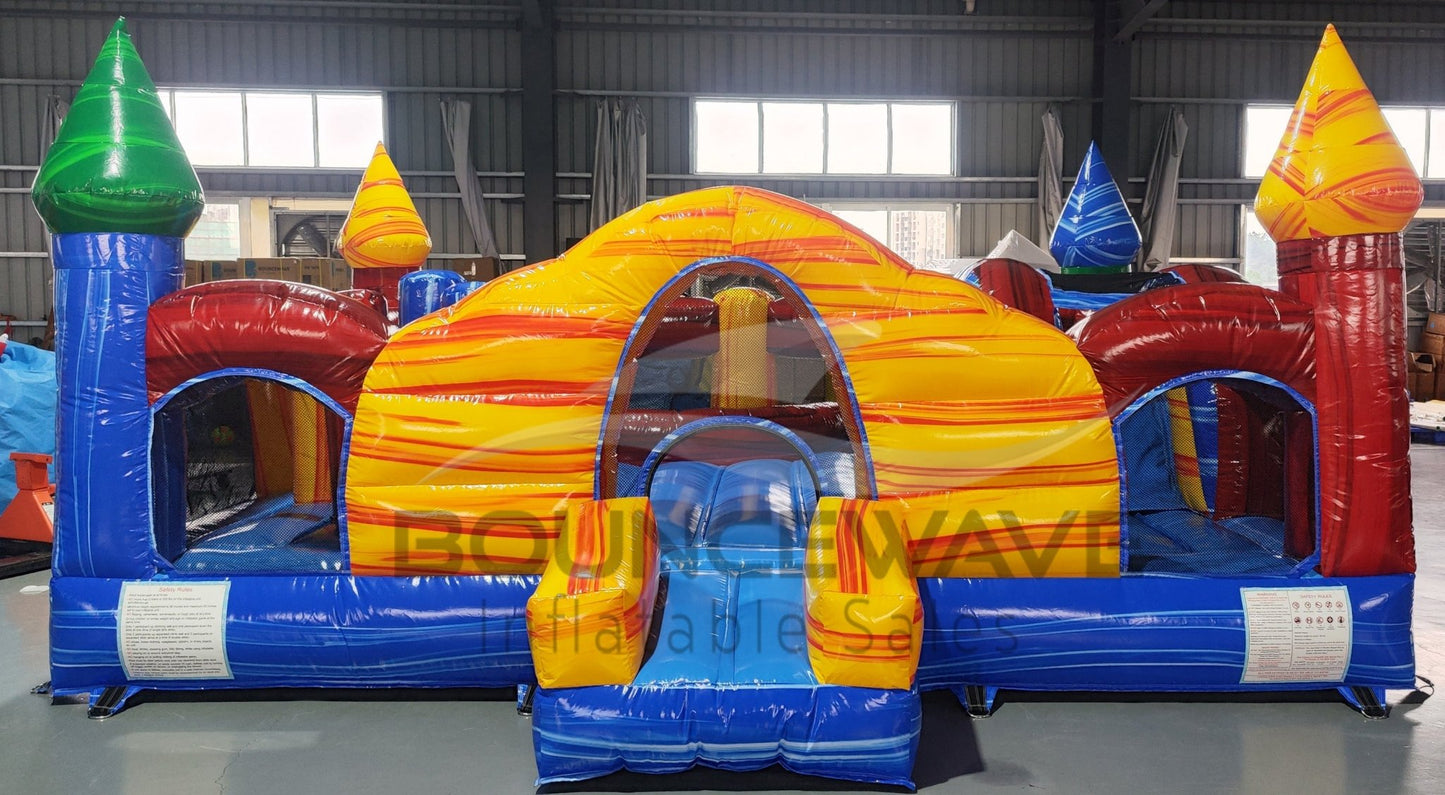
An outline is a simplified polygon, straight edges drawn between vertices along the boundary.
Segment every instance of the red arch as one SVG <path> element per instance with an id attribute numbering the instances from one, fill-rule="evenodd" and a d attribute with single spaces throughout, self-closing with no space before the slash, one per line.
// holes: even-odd
<path id="1" fill-rule="evenodd" d="M 228 368 L 256 368 L 273 370 L 305 380 L 349 410 L 354 411 L 366 373 L 387 339 L 386 325 L 374 309 L 358 301 L 317 287 L 290 282 L 257 280 L 234 280 L 195 285 L 163 297 L 150 307 L 145 365 L 149 398 L 152 402 L 189 379 L 208 372 Z"/>
<path id="2" fill-rule="evenodd" d="M 1314 327 L 1311 307 L 1277 292 L 1253 285 L 1215 282 L 1163 288 L 1141 293 L 1099 310 L 1069 332 L 1094 369 L 1113 417 L 1146 392 L 1176 377 L 1207 370 L 1243 370 L 1269 376 L 1289 386 L 1313 402 L 1315 394 Z"/>
<path id="3" fill-rule="evenodd" d="M 1051 325 L 1056 323 L 1055 310 L 1049 278 L 1037 269 L 1020 261 L 1004 258 L 989 258 L 981 261 L 973 268 L 981 289 L 990 296 L 1010 307 L 1027 313 Z"/>
<path id="4" fill-rule="evenodd" d="M 1246 283 L 1246 279 L 1238 273 L 1230 269 L 1216 265 L 1204 263 L 1185 263 L 1163 269 L 1163 272 L 1172 273 L 1180 277 L 1186 284 L 1209 283 Z"/>

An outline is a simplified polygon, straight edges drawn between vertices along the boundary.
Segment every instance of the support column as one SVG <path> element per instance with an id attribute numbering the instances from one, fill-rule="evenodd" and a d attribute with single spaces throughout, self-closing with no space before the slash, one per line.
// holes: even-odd
<path id="1" fill-rule="evenodd" d="M 1134 165 L 1130 148 L 1134 38 L 1146 23 L 1163 9 L 1168 0 L 1096 0 L 1094 34 L 1094 99 L 1092 135 L 1105 159 L 1119 176 L 1121 190 L 1129 193 L 1128 184 Z"/>
<path id="2" fill-rule="evenodd" d="M 1132 36 L 1119 40 L 1118 35 L 1123 21 L 1117 0 L 1096 0 L 1096 14 L 1094 30 L 1094 101 L 1092 119 L 1092 137 L 1106 161 L 1117 175 L 1122 190 L 1127 190 L 1133 163 L 1129 150 L 1132 76 Z"/>
<path id="3" fill-rule="evenodd" d="M 555 256 L 558 252 L 556 217 L 556 145 L 555 126 L 556 48 L 553 0 L 526 0 L 523 5 L 522 36 L 522 58 L 523 188 L 523 224 L 524 252 L 528 262 L 535 262 Z"/>

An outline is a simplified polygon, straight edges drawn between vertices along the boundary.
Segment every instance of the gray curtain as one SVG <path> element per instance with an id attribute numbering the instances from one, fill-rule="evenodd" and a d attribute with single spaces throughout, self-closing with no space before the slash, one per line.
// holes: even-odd
<path id="1" fill-rule="evenodd" d="M 490 226 L 485 209 L 482 185 L 476 174 L 470 153 L 472 101 L 459 98 L 442 98 L 441 103 L 441 113 L 465 216 L 478 250 L 481 256 L 495 258 L 499 257 L 495 238 Z"/>
<path id="2" fill-rule="evenodd" d="M 69 103 L 58 95 L 52 94 L 47 99 L 45 113 L 42 119 L 42 126 L 40 142 L 40 159 L 36 162 L 42 162 L 50 147 L 57 135 L 62 122 L 69 110 Z"/>
<path id="3" fill-rule="evenodd" d="M 45 110 L 41 122 L 40 149 L 38 163 L 42 163 L 57 135 L 64 118 L 69 112 L 70 104 L 58 95 L 52 94 L 47 98 Z M 53 260 L 52 239 L 48 233 L 45 237 L 46 251 L 51 254 Z"/>
<path id="4" fill-rule="evenodd" d="M 1167 266 L 1171 254 L 1177 216 L 1179 173 L 1182 156 L 1188 132 L 1188 126 L 1179 107 L 1171 106 L 1167 118 L 1160 131 L 1150 168 L 1145 196 L 1140 215 L 1140 229 L 1143 242 L 1138 258 L 1139 270 L 1154 271 Z"/>
<path id="5" fill-rule="evenodd" d="M 647 173 L 646 160 L 647 140 L 646 121 L 638 102 L 632 99 L 608 98 L 599 102 L 591 197 L 591 228 L 596 229 L 613 218 L 645 202 L 647 198 Z"/>
<path id="6" fill-rule="evenodd" d="M 1063 154 L 1063 133 L 1056 109 L 1051 107 L 1042 115 L 1043 139 L 1039 161 L 1038 184 L 1038 227 L 1037 240 L 1040 247 L 1047 249 L 1051 235 L 1063 211 L 1064 199 L 1062 190 Z"/>

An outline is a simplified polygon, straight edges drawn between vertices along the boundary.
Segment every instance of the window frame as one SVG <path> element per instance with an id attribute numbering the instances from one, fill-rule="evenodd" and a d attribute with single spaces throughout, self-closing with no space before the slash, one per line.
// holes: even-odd
<path id="1" fill-rule="evenodd" d="M 890 214 L 887 220 L 889 238 L 893 233 L 891 213 L 912 211 L 943 212 L 945 216 L 945 251 L 940 259 L 960 259 L 960 220 L 962 204 L 955 202 L 932 200 L 880 200 L 858 199 L 824 200 L 818 199 L 814 205 L 831 214 L 853 211 L 884 211 Z M 880 240 L 885 247 L 902 257 L 891 240 Z M 914 263 L 904 258 L 913 268 L 926 269 L 926 263 Z M 840 216 L 840 220 L 852 224 Z"/>
<path id="2" fill-rule="evenodd" d="M 1435 112 L 1445 113 L 1445 105 L 1435 105 L 1420 103 L 1380 104 L 1381 111 L 1400 110 L 1419 110 L 1424 112 L 1424 148 L 1419 176 L 1422 181 L 1436 180 L 1445 181 L 1445 162 L 1438 165 L 1439 176 L 1432 177 L 1431 146 L 1432 138 L 1436 131 L 1433 124 Z M 1248 102 L 1242 105 L 1239 126 L 1239 170 L 1240 178 L 1246 180 L 1261 180 L 1264 174 L 1252 175 L 1247 172 L 1249 149 L 1249 113 L 1251 109 L 1276 109 L 1283 108 L 1291 111 L 1294 105 L 1278 102 Z M 1445 127 L 1438 132 L 1445 137 Z"/>
<path id="3" fill-rule="evenodd" d="M 318 97 L 336 95 L 374 97 L 380 100 L 381 118 L 380 142 L 389 145 L 390 118 L 386 92 L 379 90 L 351 89 L 328 89 L 324 90 L 280 87 L 250 88 L 227 86 L 168 86 L 157 87 L 157 95 L 173 124 L 175 117 L 175 92 L 235 93 L 241 96 L 241 122 L 242 160 L 241 164 L 215 165 L 195 165 L 196 169 L 239 170 L 263 172 L 285 172 L 325 170 L 350 172 L 365 170 L 366 163 L 351 167 L 320 165 L 322 146 L 318 113 Z M 309 95 L 311 114 L 310 124 L 312 133 L 311 165 L 280 166 L 276 165 L 255 165 L 251 163 L 250 135 L 247 127 L 249 119 L 247 98 L 248 94 L 272 94 Z"/>
<path id="4" fill-rule="evenodd" d="M 959 158 L 958 134 L 959 126 L 958 101 L 922 99 L 894 100 L 882 98 L 851 97 L 834 99 L 791 97 L 776 98 L 700 95 L 689 98 L 689 163 L 690 173 L 696 176 L 721 178 L 736 177 L 826 179 L 921 179 L 957 177 Z M 719 102 L 753 104 L 757 110 L 757 162 L 755 171 L 705 171 L 697 169 L 699 140 L 697 117 L 698 103 Z M 763 105 L 793 103 L 819 106 L 822 112 L 822 170 L 818 172 L 770 172 L 762 169 L 765 160 L 764 141 L 765 116 Z M 829 126 L 829 105 L 884 105 L 887 120 L 886 171 L 879 173 L 857 172 L 832 172 L 828 170 Z M 947 172 L 923 173 L 894 173 L 893 168 L 893 109 L 896 105 L 946 106 L 949 111 L 949 162 Z"/>

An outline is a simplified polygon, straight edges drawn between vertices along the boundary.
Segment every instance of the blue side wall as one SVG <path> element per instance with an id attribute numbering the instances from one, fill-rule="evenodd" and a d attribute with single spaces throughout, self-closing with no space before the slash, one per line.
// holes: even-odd
<path id="1" fill-rule="evenodd" d="M 146 319 L 150 303 L 180 288 L 184 279 L 183 240 L 150 235 L 82 233 L 53 236 L 54 249 L 59 389 L 54 565 L 56 576 L 146 577 L 154 572 L 149 485 L 150 418 L 145 379 Z"/>

